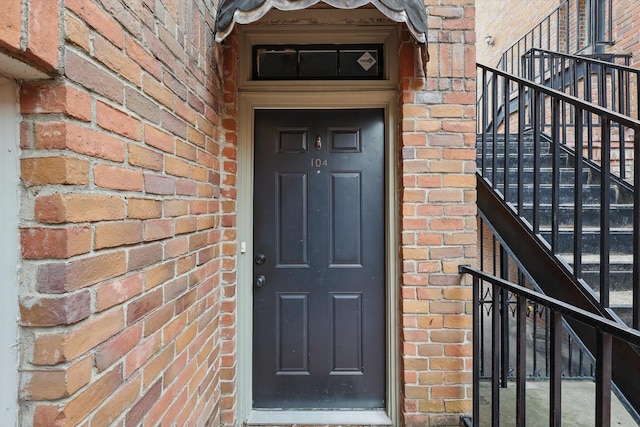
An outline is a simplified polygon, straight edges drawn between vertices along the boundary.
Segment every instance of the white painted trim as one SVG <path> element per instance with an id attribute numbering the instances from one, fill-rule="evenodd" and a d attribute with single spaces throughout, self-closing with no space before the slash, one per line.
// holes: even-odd
<path id="1" fill-rule="evenodd" d="M 237 208 L 238 240 L 238 274 L 237 278 L 238 318 L 238 412 L 240 423 L 245 423 L 257 413 L 252 407 L 252 323 L 253 215 L 252 205 L 253 197 L 252 187 L 253 175 L 253 136 L 254 110 L 260 108 L 283 109 L 308 108 L 328 109 L 353 108 L 384 108 L 386 125 L 386 179 L 387 221 L 386 225 L 387 303 L 387 415 L 391 425 L 398 425 L 400 376 L 398 356 L 399 349 L 397 327 L 399 319 L 398 306 L 398 256 L 397 233 L 398 227 L 397 196 L 397 144 L 396 140 L 397 122 L 397 91 L 359 91 L 346 93 L 336 90 L 312 93 L 294 92 L 243 92 L 239 95 L 238 140 L 238 204 Z M 348 424 L 348 411 L 335 411 L 335 424 Z M 381 411 L 365 411 L 373 416 Z M 245 253 L 239 250 L 245 244 Z"/>
<path id="2" fill-rule="evenodd" d="M 238 85 L 240 90 L 273 92 L 274 91 L 291 91 L 312 92 L 330 90 L 334 91 L 397 90 L 397 25 L 370 25 L 366 26 L 325 24 L 319 25 L 298 25 L 290 26 L 257 24 L 245 26 L 240 35 L 240 44 L 238 78 Z M 384 80 L 314 81 L 251 81 L 252 46 L 256 44 L 291 44 L 293 40 L 297 44 L 383 44 L 384 66 Z M 331 18 L 336 19 L 345 15 L 345 10 L 306 10 L 306 19 L 326 20 Z M 359 17 L 370 17 L 378 11 L 365 10 Z M 283 17 L 282 12 L 273 10 L 274 17 Z M 353 16 L 354 11 L 349 11 L 349 18 L 354 19 L 359 16 Z M 291 15 L 296 12 L 286 12 Z"/>
<path id="3" fill-rule="evenodd" d="M 385 412 L 380 410 L 376 411 L 349 410 L 341 411 L 313 410 L 305 411 L 253 410 L 246 424 L 247 426 L 280 425 L 351 425 L 382 426 L 390 426 L 392 422 Z"/>
<path id="4" fill-rule="evenodd" d="M 0 389 L 0 417 L 2 425 L 12 426 L 17 425 L 18 400 L 18 303 L 19 227 L 18 191 L 19 187 L 19 116 L 17 86 L 11 81 L 0 77 L 0 200 L 2 204 L 0 211 L 0 270 L 0 376 L 2 382 Z"/>

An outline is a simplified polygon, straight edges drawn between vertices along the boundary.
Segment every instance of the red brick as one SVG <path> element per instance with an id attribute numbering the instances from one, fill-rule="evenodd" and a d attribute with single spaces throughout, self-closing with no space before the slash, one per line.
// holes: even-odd
<path id="1" fill-rule="evenodd" d="M 151 241 L 165 239 L 174 235 L 174 224 L 173 220 L 167 219 L 159 219 L 155 220 L 148 220 L 144 222 L 144 241 Z"/>
<path id="2" fill-rule="evenodd" d="M 123 49 L 124 41 L 124 34 L 120 26 L 111 18 L 96 4 L 90 0 L 65 0 L 65 6 L 88 23 L 92 27 L 118 47 Z"/>
<path id="3" fill-rule="evenodd" d="M 90 286 L 101 281 L 118 276 L 126 272 L 126 259 L 124 251 L 108 253 L 82 258 L 72 261 L 44 264 L 38 265 L 37 291 L 45 293 L 60 293 L 72 291 L 76 289 Z"/>
<path id="4" fill-rule="evenodd" d="M 127 307 L 127 324 L 132 324 L 160 306 L 163 301 L 163 293 L 161 288 L 156 289 L 156 290 L 149 292 L 130 302 Z"/>
<path id="5" fill-rule="evenodd" d="M 118 103 L 122 103 L 124 96 L 124 86 L 121 81 L 97 65 L 87 58 L 79 55 L 68 47 L 65 52 L 65 75 L 73 81 L 77 82 L 84 87 Z M 73 0 L 76 1 L 86 1 L 88 4 L 88 0 Z"/>
<path id="6" fill-rule="evenodd" d="M 39 222 L 52 224 L 68 222 L 74 223 L 124 219 L 124 202 L 120 197 L 96 194 L 87 194 L 75 193 L 73 194 L 62 194 L 44 195 L 36 197 L 35 206 L 35 217 Z"/>
<path id="7" fill-rule="evenodd" d="M 95 355 L 95 366 L 99 373 L 107 369 L 116 362 L 121 359 L 131 350 L 136 346 L 142 337 L 142 324 L 136 324 L 115 336 L 103 344 L 96 348 Z"/>
<path id="8" fill-rule="evenodd" d="M 142 125 L 139 120 L 136 119 L 124 112 L 102 102 L 98 101 L 96 105 L 97 121 L 98 125 L 103 128 L 128 138 L 138 141 L 142 141 Z"/>
<path id="9" fill-rule="evenodd" d="M 3 13 L 0 14 L 0 45 L 7 47 L 15 51 L 19 50 L 22 32 L 21 0 L 5 0 L 3 3 Z"/>
<path id="10" fill-rule="evenodd" d="M 152 335 L 145 340 L 137 344 L 127 355 L 125 359 L 125 373 L 126 377 L 132 376 L 134 372 L 142 366 L 157 352 L 158 352 L 162 344 L 161 339 L 161 333 L 157 333 Z"/>
<path id="11" fill-rule="evenodd" d="M 46 326 L 70 325 L 85 319 L 91 315 L 91 296 L 89 290 L 85 290 L 75 293 L 52 297 L 36 296 L 27 296 L 20 299 L 20 321 L 23 326 Z"/>
<path id="12" fill-rule="evenodd" d="M 120 331 L 124 326 L 123 310 L 114 310 L 98 317 L 88 320 L 65 332 L 40 335 L 35 338 L 32 363 L 36 365 L 54 365 L 72 360 L 105 341 Z"/>
<path id="13" fill-rule="evenodd" d="M 141 274 L 136 274 L 107 283 L 99 285 L 96 289 L 96 305 L 97 311 L 102 311 L 124 302 L 142 293 L 143 289 L 143 280 Z"/>
<path id="14" fill-rule="evenodd" d="M 128 266 L 130 272 L 146 266 L 154 264 L 162 260 L 163 253 L 162 244 L 160 243 L 151 243 L 140 247 L 136 247 L 129 250 L 129 255 Z"/>
<path id="15" fill-rule="evenodd" d="M 144 187 L 146 192 L 152 194 L 171 195 L 176 193 L 176 183 L 175 179 L 166 176 L 149 174 L 144 174 Z"/>
<path id="16" fill-rule="evenodd" d="M 79 185 L 88 184 L 89 180 L 89 164 L 87 161 L 69 157 L 41 157 L 37 158 L 27 158 L 21 159 L 21 176 L 26 186 L 36 186 L 52 184 L 73 185 Z"/>
<path id="17" fill-rule="evenodd" d="M 141 387 L 141 376 L 139 375 L 125 384 L 114 393 L 110 397 L 101 408 L 100 407 L 91 418 L 92 425 L 102 426 L 113 425 L 113 421 L 118 417 L 125 412 L 128 407 L 133 403 L 140 393 Z"/>
<path id="18" fill-rule="evenodd" d="M 130 165 L 158 171 L 162 170 L 163 166 L 163 155 L 159 153 L 134 144 L 128 144 L 128 161 Z"/>
<path id="19" fill-rule="evenodd" d="M 35 144 L 36 148 L 45 149 L 68 149 L 77 153 L 119 162 L 124 161 L 125 155 L 125 146 L 124 142 L 111 136 L 93 130 L 89 128 L 66 122 L 49 122 L 47 123 L 37 123 L 35 129 Z"/>
<path id="20" fill-rule="evenodd" d="M 120 48 L 115 47 L 114 45 L 102 37 L 96 35 L 93 40 L 94 52 L 95 57 L 106 66 L 118 75 L 124 77 L 135 85 L 140 87 L 141 81 L 141 71 L 139 66 L 125 55 Z"/>
<path id="21" fill-rule="evenodd" d="M 142 241 L 142 223 L 138 221 L 128 221 L 124 222 L 109 222 L 97 224 L 95 227 L 94 242 L 94 249 L 100 249 L 138 243 Z"/>
<path id="22" fill-rule="evenodd" d="M 161 74 L 161 70 L 160 63 L 135 40 L 129 36 L 126 36 L 126 52 L 128 56 L 153 76 L 159 78 Z"/>
<path id="23" fill-rule="evenodd" d="M 121 386 L 124 380 L 121 366 L 119 366 L 105 373 L 97 379 L 93 381 L 90 385 L 75 397 L 66 405 L 59 417 L 71 425 L 76 425 L 96 408 Z"/>
<path id="24" fill-rule="evenodd" d="M 142 219 L 159 218 L 162 214 L 162 202 L 150 199 L 129 199 L 127 205 L 127 218 Z"/>
<path id="25" fill-rule="evenodd" d="M 90 252 L 91 240 L 91 231 L 90 227 L 84 226 L 77 227 L 55 228 L 28 228 L 20 230 L 21 240 L 21 249 L 22 257 L 26 259 L 67 258 L 77 255 Z"/>
<path id="26" fill-rule="evenodd" d="M 90 356 L 85 358 L 66 367 L 61 369 L 47 370 L 38 370 L 22 371 L 20 380 L 21 384 L 20 391 L 20 395 L 22 399 L 31 400 L 55 400 L 70 396 L 90 382 L 92 374 L 92 360 Z"/>
<path id="27" fill-rule="evenodd" d="M 163 151 L 173 154 L 175 150 L 175 141 L 173 137 L 167 133 L 161 130 L 149 125 L 144 125 L 144 141 L 151 146 Z"/>
<path id="28" fill-rule="evenodd" d="M 125 419 L 125 427 L 134 427 L 138 426 L 140 422 L 152 406 L 160 397 L 162 393 L 162 381 L 159 380 L 151 386 L 147 391 L 128 412 Z"/>
<path id="29" fill-rule="evenodd" d="M 70 85 L 58 84 L 29 83 L 22 86 L 20 92 L 20 99 L 21 103 L 20 107 L 22 114 L 32 114 L 61 113 L 71 117 L 79 119 L 83 121 L 89 121 L 92 119 L 91 112 L 91 97 L 86 93 L 80 91 Z"/>
<path id="30" fill-rule="evenodd" d="M 58 46 L 60 22 L 60 7 L 58 1 L 42 0 L 29 0 L 29 9 L 28 29 L 29 33 L 27 47 L 27 53 L 31 54 L 36 60 L 51 69 L 57 68 L 59 59 Z"/>
<path id="31" fill-rule="evenodd" d="M 134 170 L 106 165 L 96 165 L 94 168 L 94 177 L 96 185 L 106 188 L 129 191 L 142 191 L 143 187 L 143 176 L 141 171 Z"/>
<path id="32" fill-rule="evenodd" d="M 86 52 L 89 52 L 90 48 L 90 43 L 89 39 L 90 35 L 90 31 L 87 25 L 83 21 L 79 20 L 74 16 L 67 12 L 65 15 L 65 29 L 66 31 L 65 36 L 66 40 L 82 49 Z"/>

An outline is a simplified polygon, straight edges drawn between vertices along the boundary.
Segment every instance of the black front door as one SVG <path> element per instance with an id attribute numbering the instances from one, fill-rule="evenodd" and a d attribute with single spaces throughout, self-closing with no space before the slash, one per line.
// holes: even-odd
<path id="1" fill-rule="evenodd" d="M 253 408 L 385 408 L 385 353 L 384 146 L 384 111 L 380 109 L 356 110 L 260 110 L 255 112 L 254 235 Z"/>

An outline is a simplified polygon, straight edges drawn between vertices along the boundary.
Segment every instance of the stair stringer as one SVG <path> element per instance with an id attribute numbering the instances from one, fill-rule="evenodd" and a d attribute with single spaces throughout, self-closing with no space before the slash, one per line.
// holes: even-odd
<path id="1" fill-rule="evenodd" d="M 601 306 L 595 298 L 584 290 L 584 285 L 574 280 L 564 265 L 552 255 L 540 238 L 534 236 L 525 224 L 501 199 L 481 176 L 477 175 L 478 208 L 483 217 L 495 231 L 500 239 L 545 294 L 611 320 L 617 321 L 617 317 Z M 631 344 L 614 338 L 612 353 L 612 379 L 629 404 L 636 412 L 640 414 L 640 370 L 628 368 L 640 366 L 640 354 Z M 592 354 L 596 354 L 595 334 L 593 329 L 571 319 L 566 320 Z"/>

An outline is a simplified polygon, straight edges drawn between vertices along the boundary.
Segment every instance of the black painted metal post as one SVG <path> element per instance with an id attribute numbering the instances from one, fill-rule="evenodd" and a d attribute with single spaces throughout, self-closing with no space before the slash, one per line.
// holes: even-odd
<path id="1" fill-rule="evenodd" d="M 611 384 L 612 342 L 612 336 L 598 329 L 596 333 L 596 418 L 595 423 L 596 427 L 609 427 L 611 422 Z"/>
<path id="2" fill-rule="evenodd" d="M 640 330 L 640 133 L 635 129 L 634 142 L 634 179 L 633 208 L 634 212 L 633 217 L 633 302 L 632 308 L 633 316 L 633 327 Z"/>
<path id="3" fill-rule="evenodd" d="M 526 298 L 519 296 L 517 298 L 517 326 L 516 359 L 516 380 L 517 384 L 516 395 L 516 424 L 519 426 L 525 426 L 526 420 L 526 330 L 526 325 L 527 303 Z M 524 275 L 519 271 L 519 283 L 522 287 L 524 283 Z"/>
<path id="4" fill-rule="evenodd" d="M 500 289 L 495 283 L 492 287 L 492 302 L 491 306 L 492 314 L 492 351 L 491 396 L 491 411 L 492 421 L 491 423 L 493 427 L 498 427 L 500 423 L 500 403 L 499 399 L 500 393 L 500 334 L 500 316 L 499 299 Z"/>
<path id="5" fill-rule="evenodd" d="M 609 274 L 610 266 L 609 262 L 610 252 L 610 183 L 610 157 L 611 135 L 611 121 L 607 118 L 602 118 L 601 139 L 601 181 L 600 196 L 601 200 L 600 219 L 600 301 L 604 308 L 609 308 L 609 287 L 610 281 Z"/>
<path id="6" fill-rule="evenodd" d="M 574 162 L 575 177 L 574 184 L 574 229 L 573 238 L 574 242 L 573 247 L 573 265 L 574 277 L 578 278 L 582 278 L 582 224 L 583 184 L 583 136 L 583 110 L 576 107 L 575 112 L 575 139 Z"/>
<path id="7" fill-rule="evenodd" d="M 509 314 L 509 292 L 505 289 L 500 289 L 500 296 L 501 332 L 501 388 L 507 388 L 508 384 L 509 366 L 510 359 L 509 356 L 510 351 Z M 502 244 L 500 244 L 500 277 L 506 280 L 509 279 L 508 257 L 507 253 Z"/>
<path id="8" fill-rule="evenodd" d="M 481 328 L 481 324 L 480 320 L 483 315 L 482 307 L 480 305 L 480 295 L 482 291 L 480 279 L 476 276 L 473 276 L 473 350 L 473 398 L 472 418 L 474 427 L 479 427 L 480 423 L 480 408 L 479 410 L 480 394 L 479 390 L 480 382 L 480 347 L 482 336 L 480 328 Z"/>
<path id="9" fill-rule="evenodd" d="M 556 310 L 550 310 L 551 323 L 550 326 L 550 352 L 552 358 L 550 368 L 550 403 L 549 426 L 559 427 L 561 424 L 561 393 L 562 371 L 562 351 L 561 347 L 562 341 L 562 314 Z"/>

